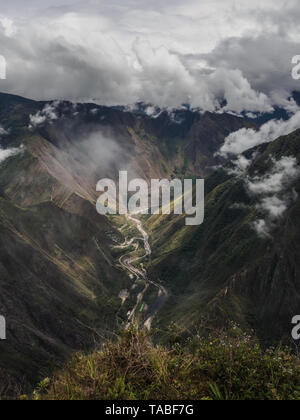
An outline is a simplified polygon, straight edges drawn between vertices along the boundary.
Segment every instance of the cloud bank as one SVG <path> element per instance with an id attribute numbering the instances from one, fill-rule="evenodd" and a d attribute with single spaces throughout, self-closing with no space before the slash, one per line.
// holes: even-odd
<path id="1" fill-rule="evenodd" d="M 300 110 L 287 121 L 279 120 L 272 120 L 263 125 L 259 130 L 249 129 L 244 128 L 230 134 L 226 139 L 218 154 L 225 157 L 232 155 L 238 155 L 249 149 L 264 143 L 268 143 L 273 141 L 279 137 L 285 135 L 287 135 L 299 128 L 300 128 Z"/>
<path id="2" fill-rule="evenodd" d="M 177 0 L 167 0 L 163 2 L 142 0 L 60 1 L 45 2 L 13 0 L 0 11 L 5 14 L 0 17 L 0 53 L 6 57 L 8 79 L 0 82 L 0 90 L 42 100 L 57 99 L 67 99 L 75 101 L 94 101 L 104 105 L 129 104 L 142 101 L 163 107 L 177 107 L 186 102 L 202 110 L 217 111 L 222 104 L 226 111 L 238 113 L 243 111 L 258 112 L 270 111 L 275 104 L 288 108 L 292 105 L 287 100 L 291 92 L 300 86 L 291 76 L 291 57 L 299 52 L 299 33 L 297 29 L 299 18 L 298 1 L 288 0 L 281 5 L 267 0 L 263 2 L 255 0 L 250 4 L 238 4 L 233 0 L 188 0 L 183 3 Z"/>

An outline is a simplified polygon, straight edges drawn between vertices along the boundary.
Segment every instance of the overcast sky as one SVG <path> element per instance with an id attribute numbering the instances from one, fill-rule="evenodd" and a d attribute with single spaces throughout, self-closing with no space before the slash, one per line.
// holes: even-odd
<path id="1" fill-rule="evenodd" d="M 220 102 L 226 99 L 228 111 L 269 111 L 275 103 L 294 111 L 294 104 L 287 100 L 292 90 L 300 89 L 300 82 L 291 78 L 291 60 L 294 55 L 300 55 L 300 6 L 298 0 L 275 1 L 265 0 L 240 1 L 228 0 L 99 0 L 82 1 L 68 0 L 0 0 L 0 53 L 7 59 L 7 81 L 0 80 L 0 90 L 37 99 L 69 99 L 79 101 L 93 100 L 103 104 L 130 104 L 140 101 L 150 102 L 161 106 L 177 107 L 184 103 L 207 110 L 218 110 Z"/>

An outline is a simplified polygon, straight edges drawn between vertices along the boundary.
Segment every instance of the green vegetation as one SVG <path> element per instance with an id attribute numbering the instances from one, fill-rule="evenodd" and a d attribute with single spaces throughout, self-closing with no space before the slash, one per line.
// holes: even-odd
<path id="1" fill-rule="evenodd" d="M 52 381 L 48 378 L 41 382 L 34 394 L 36 400 L 92 400 L 96 399 L 125 400 L 171 399 L 234 400 L 300 400 L 300 359 L 292 355 L 288 349 L 280 348 L 263 351 L 257 342 L 232 324 L 230 331 L 226 333 L 216 333 L 205 339 L 196 336 L 181 343 L 177 342 L 168 348 L 154 345 L 149 334 L 144 331 L 139 331 L 133 328 L 120 334 L 116 342 L 107 342 L 101 350 L 89 355 L 77 354 L 64 370 L 56 374 Z"/>
<path id="2" fill-rule="evenodd" d="M 265 346 L 277 344 L 281 341 L 291 344 L 291 319 L 299 310 L 299 283 L 294 279 L 299 278 L 300 266 L 299 244 L 300 238 L 300 200 L 291 203 L 284 215 L 277 221 L 270 237 L 260 238 L 253 227 L 253 222 L 265 216 L 258 208 L 259 200 L 247 193 L 243 179 L 227 173 L 222 168 L 206 179 L 205 220 L 201 226 L 191 229 L 185 226 L 181 216 L 150 216 L 145 224 L 145 228 L 151 235 L 153 252 L 150 273 L 153 279 L 159 278 L 161 283 L 169 292 L 169 296 L 152 325 L 165 330 L 172 321 L 189 328 L 204 316 L 216 326 L 220 326 L 232 319 L 245 329 L 254 329 L 256 334 Z M 300 163 L 300 129 L 293 133 L 257 148 L 255 158 L 244 177 L 259 174 L 267 177 L 274 157 L 278 160 L 285 156 L 296 157 Z M 300 182 L 298 178 L 289 188 L 299 195 L 300 189 Z"/>

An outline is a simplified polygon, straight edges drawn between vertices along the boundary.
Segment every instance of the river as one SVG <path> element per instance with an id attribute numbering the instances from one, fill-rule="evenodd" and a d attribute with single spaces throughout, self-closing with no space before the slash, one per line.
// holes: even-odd
<path id="1" fill-rule="evenodd" d="M 144 289 L 138 294 L 136 303 L 128 315 L 129 326 L 131 321 L 135 319 L 135 315 L 138 308 L 142 303 L 146 292 L 150 286 L 154 286 L 158 291 L 158 295 L 156 300 L 150 309 L 142 323 L 146 329 L 150 329 L 152 321 L 154 317 L 167 297 L 168 293 L 164 287 L 157 282 L 148 278 L 147 272 L 143 267 L 142 262 L 152 255 L 152 251 L 149 240 L 149 235 L 143 227 L 142 221 L 131 215 L 127 215 L 126 217 L 130 222 L 134 224 L 142 236 L 141 238 L 137 237 L 134 237 L 129 240 L 125 240 L 124 244 L 117 246 L 117 248 L 127 248 L 135 243 L 137 249 L 139 241 L 142 241 L 146 253 L 141 257 L 130 257 L 131 253 L 127 253 L 120 257 L 119 261 L 124 270 L 130 273 L 131 277 L 144 281 L 145 285 Z M 133 263 L 136 263 L 140 261 L 140 267 L 133 266 Z"/>

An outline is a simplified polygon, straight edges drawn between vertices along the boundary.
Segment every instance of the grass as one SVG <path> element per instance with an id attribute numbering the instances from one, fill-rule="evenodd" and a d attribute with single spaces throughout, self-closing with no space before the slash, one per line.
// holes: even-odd
<path id="1" fill-rule="evenodd" d="M 218 333 L 206 338 L 196 336 L 183 343 L 176 343 L 168 348 L 153 344 L 150 333 L 133 328 L 120 334 L 116 342 L 108 341 L 101 350 L 89 355 L 76 354 L 66 368 L 51 379 L 47 378 L 39 385 L 34 394 L 36 400 L 166 400 L 170 399 L 179 400 L 191 399 L 204 400 L 300 400 L 300 359 L 285 348 L 262 350 L 257 342 L 234 325 L 229 333 Z"/>

